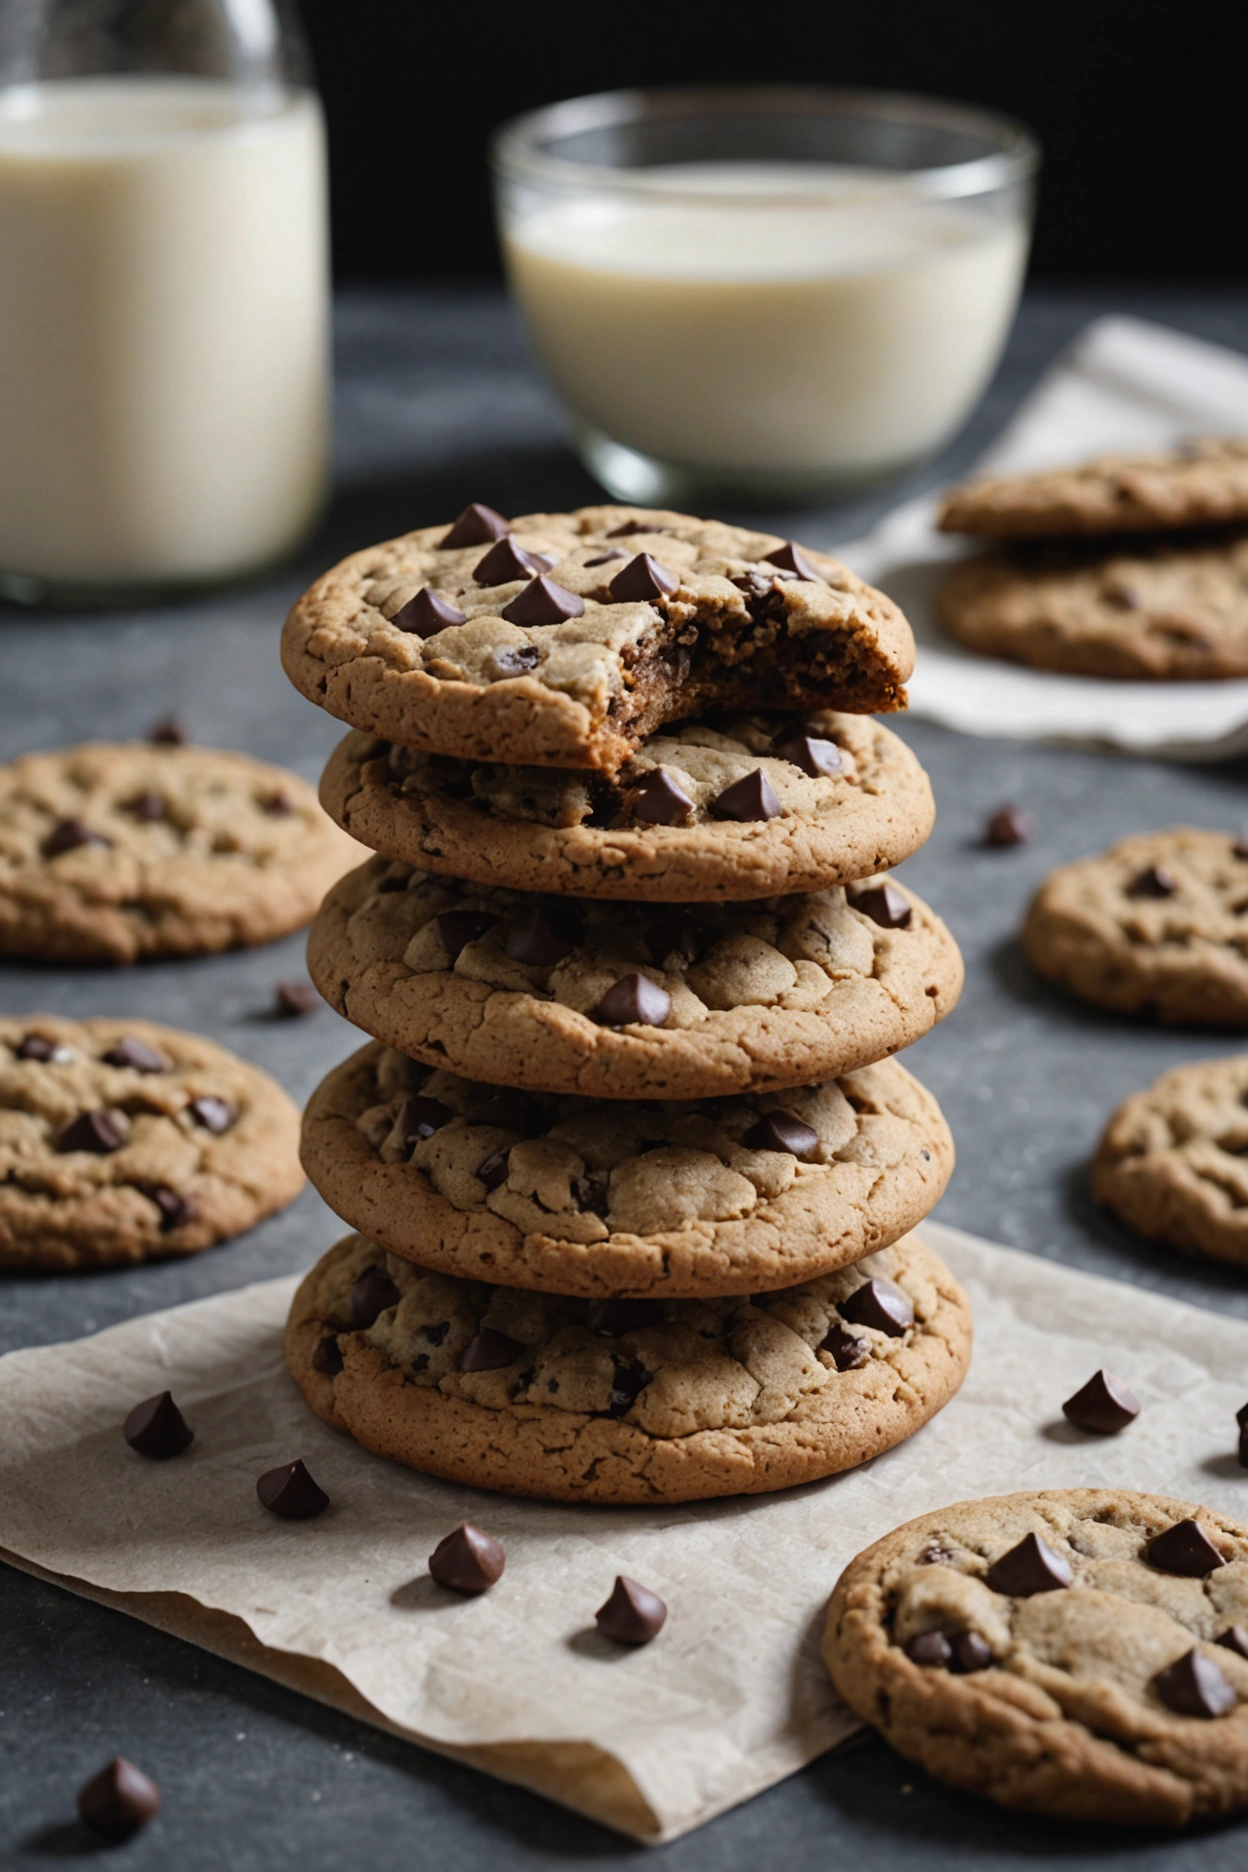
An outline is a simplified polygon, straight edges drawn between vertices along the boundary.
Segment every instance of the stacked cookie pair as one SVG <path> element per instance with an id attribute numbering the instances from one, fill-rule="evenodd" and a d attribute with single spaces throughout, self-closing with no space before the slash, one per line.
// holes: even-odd
<path id="1" fill-rule="evenodd" d="M 352 724 L 321 784 L 330 816 L 378 855 L 331 889 L 312 928 L 308 964 L 322 995 L 374 1040 L 325 1080 L 305 1112 L 303 1159 L 314 1184 L 355 1232 L 321 1260 L 296 1296 L 287 1359 L 313 1410 L 375 1451 L 450 1479 L 536 1496 L 618 1502 L 676 1500 L 773 1489 L 850 1467 L 912 1433 L 953 1395 L 970 1358 L 967 1302 L 937 1258 L 910 1233 L 942 1194 L 953 1144 L 934 1099 L 890 1056 L 925 1033 L 957 1000 L 961 958 L 939 918 L 886 874 L 925 840 L 934 816 L 928 781 L 911 753 L 869 713 L 902 707 L 914 646 L 902 614 L 835 562 L 773 537 L 678 515 L 607 506 L 513 521 L 474 506 L 457 519 L 355 555 L 313 586 L 287 620 L 283 663 L 302 693 Z"/>

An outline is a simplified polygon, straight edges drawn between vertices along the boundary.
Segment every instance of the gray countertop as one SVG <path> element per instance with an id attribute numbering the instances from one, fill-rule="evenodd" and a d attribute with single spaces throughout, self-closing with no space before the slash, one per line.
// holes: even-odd
<path id="1" fill-rule="evenodd" d="M 94 1850 L 72 1819 L 74 1789 L 105 1757 L 121 1750 L 155 1776 L 165 1795 L 161 1818 L 117 1857 L 137 1869 L 409 1867 L 655 1864 L 646 1851 L 549 1804 L 394 1740 L 125 1617 L 1 1567 L 0 1865 L 25 1867 Z M 940 810 L 934 837 L 905 873 L 952 926 L 967 959 L 967 992 L 954 1016 L 905 1056 L 941 1100 L 959 1145 L 959 1166 L 939 1217 L 1029 1251 L 1248 1318 L 1248 1284 L 1211 1266 L 1184 1266 L 1126 1236 L 1087 1199 L 1086 1164 L 1103 1122 L 1119 1098 L 1182 1059 L 1234 1050 L 1234 1040 L 1131 1026 L 1073 1005 L 1028 977 L 1013 940 L 1024 902 L 1049 867 L 1131 831 L 1181 821 L 1238 829 L 1248 825 L 1245 764 L 1192 767 L 953 734 L 917 720 L 899 726 L 930 770 Z M 557 417 L 496 294 L 447 291 L 353 293 L 339 304 L 339 494 L 321 535 L 296 567 L 257 586 L 178 608 L 90 618 L 1 612 L 3 755 L 89 738 L 133 737 L 174 709 L 204 744 L 245 748 L 315 778 L 340 729 L 294 694 L 277 667 L 277 633 L 286 605 L 312 574 L 342 552 L 484 499 L 505 511 L 564 508 L 599 496 L 562 443 Z M 1085 1832 L 1013 1817 L 939 1787 L 871 1740 L 809 1769 L 659 1854 L 671 1872 L 844 1863 L 905 1872 L 1058 1863 L 1071 1871 L 1128 1861 L 1151 1872 L 1229 1872 L 1245 1863 L 1242 1828 L 1181 1840 Z M 301 971 L 302 937 L 257 950 L 112 974 L 7 968 L 0 1000 L 3 1010 L 139 1014 L 206 1032 L 270 1069 L 300 1101 L 354 1042 L 353 1030 L 327 1010 L 300 1022 L 270 1018 L 274 982 Z M 3 1281 L 0 1350 L 72 1338 L 125 1317 L 304 1266 L 335 1238 L 336 1222 L 309 1191 L 289 1210 L 239 1241 L 192 1260 L 104 1275 Z M 967 466 L 1058 348 L 1096 312 L 1127 309 L 1248 352 L 1248 293 L 1045 290 L 1029 296 L 1002 369 L 975 420 L 943 460 L 882 497 L 765 522 L 817 545 L 855 536 L 886 504 Z M 1035 843 L 1008 852 L 975 845 L 986 814 L 1007 798 L 1025 804 L 1041 822 Z"/>

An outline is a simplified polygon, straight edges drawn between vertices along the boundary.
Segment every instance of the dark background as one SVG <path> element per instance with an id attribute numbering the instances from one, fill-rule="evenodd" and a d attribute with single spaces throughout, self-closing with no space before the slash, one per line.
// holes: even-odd
<path id="1" fill-rule="evenodd" d="M 704 80 L 821 82 L 908 89 L 982 104 L 1017 115 L 1039 132 L 1046 151 L 1034 269 L 1040 277 L 1231 280 L 1248 276 L 1248 226 L 1242 61 L 1229 33 L 1239 9 L 1223 0 L 842 0 L 761 0 L 753 7 L 630 0 L 544 0 L 540 5 L 474 0 L 299 0 L 328 112 L 333 166 L 336 260 L 341 279 L 380 279 L 487 276 L 497 268 L 483 150 L 491 129 L 523 110 L 564 97 L 613 88 Z"/>

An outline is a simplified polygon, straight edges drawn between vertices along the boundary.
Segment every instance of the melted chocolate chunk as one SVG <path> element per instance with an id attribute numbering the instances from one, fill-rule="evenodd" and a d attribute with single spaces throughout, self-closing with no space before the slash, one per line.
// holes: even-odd
<path id="1" fill-rule="evenodd" d="M 46 1063 L 66 1063 L 74 1057 L 72 1050 L 42 1035 L 32 1033 L 25 1036 L 14 1051 L 18 1060 Z"/>
<path id="2" fill-rule="evenodd" d="M 524 1345 L 504 1333 L 482 1326 L 460 1355 L 458 1370 L 468 1373 L 505 1368 L 515 1363 L 525 1351 Z"/>
<path id="3" fill-rule="evenodd" d="M 266 796 L 259 802 L 260 808 L 267 816 L 291 816 L 296 810 L 295 805 L 288 794 L 279 790 Z"/>
<path id="4" fill-rule="evenodd" d="M 744 1134 L 742 1142 L 746 1149 L 785 1152 L 803 1161 L 812 1161 L 817 1154 L 819 1143 L 818 1134 L 813 1128 L 791 1113 L 782 1110 L 767 1113 Z"/>
<path id="5" fill-rule="evenodd" d="M 989 1667 L 993 1661 L 992 1653 L 988 1644 L 978 1633 L 967 1631 L 950 1636 L 951 1655 L 950 1668 L 955 1674 L 971 1674 Z"/>
<path id="6" fill-rule="evenodd" d="M 461 513 L 439 543 L 439 549 L 452 549 L 487 543 L 504 537 L 509 532 L 509 522 L 495 510 L 481 503 L 471 503 Z"/>
<path id="7" fill-rule="evenodd" d="M 397 1305 L 401 1297 L 397 1286 L 384 1269 L 374 1265 L 366 1269 L 354 1282 L 349 1293 L 350 1311 L 358 1327 L 363 1330 L 372 1326 L 381 1313 Z"/>
<path id="8" fill-rule="evenodd" d="M 117 1844 L 130 1839 L 154 1818 L 160 1807 L 160 1793 L 155 1783 L 127 1759 L 117 1756 L 80 1788 L 77 1795 L 77 1811 L 83 1823 L 102 1838 Z"/>
<path id="9" fill-rule="evenodd" d="M 522 1091 L 511 1089 L 498 1092 L 465 1113 L 465 1122 L 475 1125 L 487 1125 L 517 1132 L 526 1137 L 538 1136 L 546 1127 L 541 1108 Z"/>
<path id="10" fill-rule="evenodd" d="M 886 1278 L 876 1277 L 867 1281 L 838 1305 L 843 1318 L 851 1323 L 877 1329 L 891 1336 L 901 1336 L 914 1324 L 915 1312 L 909 1297 L 900 1286 Z"/>
<path id="11" fill-rule="evenodd" d="M 429 639 L 449 627 L 467 622 L 466 615 L 430 587 L 425 586 L 389 620 L 393 627 L 403 632 L 417 635 L 423 639 Z"/>
<path id="12" fill-rule="evenodd" d="M 923 1667 L 948 1668 L 953 1654 L 949 1641 L 940 1631 L 929 1631 L 912 1636 L 902 1647 L 906 1656 L 913 1662 Z"/>
<path id="13" fill-rule="evenodd" d="M 624 1362 L 616 1359 L 613 1383 L 608 1402 L 607 1413 L 612 1418 L 619 1419 L 626 1415 L 641 1393 L 652 1380 L 653 1376 L 640 1361 Z"/>
<path id="14" fill-rule="evenodd" d="M 314 1518 L 324 1512 L 330 1504 L 329 1496 L 316 1484 L 301 1459 L 266 1472 L 257 1479 L 256 1492 L 262 1506 L 278 1517 L 293 1519 Z"/>
<path id="15" fill-rule="evenodd" d="M 451 961 L 455 961 L 464 948 L 477 940 L 501 920 L 496 914 L 485 911 L 464 910 L 440 913 L 435 920 L 436 933 Z"/>
<path id="16" fill-rule="evenodd" d="M 493 587 L 523 579 L 531 579 L 550 571 L 554 562 L 539 554 L 528 552 L 518 546 L 508 534 L 497 541 L 475 566 L 473 574 L 474 582 L 483 587 Z"/>
<path id="17" fill-rule="evenodd" d="M 540 576 L 533 579 L 499 614 L 507 621 L 524 628 L 535 628 L 551 626 L 584 615 L 585 602 L 577 595 L 560 586 L 547 577 Z"/>
<path id="18" fill-rule="evenodd" d="M 1161 866 L 1149 866 L 1135 877 L 1127 888 L 1127 895 L 1138 898 L 1164 899 L 1174 894 L 1178 887 L 1176 879 L 1170 870 Z"/>
<path id="19" fill-rule="evenodd" d="M 340 1374 L 343 1369 L 344 1361 L 337 1337 L 331 1333 L 320 1338 L 312 1356 L 312 1366 L 318 1373 L 331 1378 Z"/>
<path id="20" fill-rule="evenodd" d="M 912 906 L 900 890 L 890 882 L 886 881 L 850 896 L 849 903 L 853 909 L 867 916 L 878 925 L 887 929 L 903 929 L 909 927 L 912 919 Z"/>
<path id="21" fill-rule="evenodd" d="M 111 847 L 112 841 L 93 831 L 78 817 L 60 820 L 44 841 L 42 849 L 45 856 L 52 857 L 80 847 L 89 846 Z"/>
<path id="22" fill-rule="evenodd" d="M 859 1369 L 867 1363 L 871 1355 L 871 1346 L 869 1341 L 847 1332 L 841 1325 L 833 1323 L 818 1350 L 829 1352 L 838 1371 Z"/>
<path id="23" fill-rule="evenodd" d="M 135 1405 L 126 1416 L 123 1426 L 123 1436 L 128 1445 L 141 1455 L 156 1460 L 165 1460 L 181 1454 L 193 1440 L 193 1433 L 168 1390 Z"/>
<path id="24" fill-rule="evenodd" d="M 640 973 L 634 973 L 620 979 L 603 995 L 595 1011 L 595 1016 L 601 1024 L 612 1026 L 637 1024 L 660 1027 L 671 1012 L 671 998 L 667 991 Z"/>
<path id="25" fill-rule="evenodd" d="M 610 582 L 609 590 L 615 602 L 640 602 L 651 601 L 677 590 L 680 581 L 678 576 L 647 553 L 640 553 L 633 557 Z"/>
<path id="26" fill-rule="evenodd" d="M 611 549 L 583 563 L 586 569 L 596 568 L 605 564 L 615 562 L 626 558 L 627 554 L 622 549 Z"/>
<path id="27" fill-rule="evenodd" d="M 58 1152 L 86 1151 L 95 1154 L 110 1154 L 122 1148 L 127 1140 L 127 1134 L 116 1115 L 104 1109 L 81 1113 L 60 1135 L 56 1147 Z"/>
<path id="28" fill-rule="evenodd" d="M 639 783 L 632 797 L 632 812 L 634 817 L 646 823 L 662 825 L 673 825 L 687 818 L 693 810 L 694 804 L 666 769 L 660 766 L 649 771 Z"/>
<path id="29" fill-rule="evenodd" d="M 1062 1404 L 1063 1413 L 1073 1425 L 1091 1434 L 1108 1435 L 1118 1433 L 1139 1414 L 1140 1405 L 1128 1386 L 1102 1368 L 1079 1390 Z"/>
<path id="30" fill-rule="evenodd" d="M 617 1575 L 611 1594 L 595 1614 L 598 1629 L 603 1636 L 617 1643 L 636 1646 L 647 1643 L 657 1636 L 667 1618 L 667 1606 L 657 1595 L 631 1578 Z"/>
<path id="31" fill-rule="evenodd" d="M 499 1150 L 490 1154 L 477 1165 L 474 1175 L 483 1183 L 487 1192 L 493 1191 L 507 1181 L 509 1150 Z"/>
<path id="32" fill-rule="evenodd" d="M 1227 1713 L 1238 1701 L 1236 1694 L 1215 1662 L 1194 1647 L 1158 1674 L 1154 1681 L 1157 1693 L 1166 1706 L 1179 1714 L 1208 1719 L 1217 1718 Z"/>
<path id="33" fill-rule="evenodd" d="M 166 1186 L 157 1186 L 150 1191 L 150 1195 L 161 1214 L 161 1231 L 165 1234 L 198 1218 L 199 1212 L 195 1199 L 190 1195 L 178 1192 Z"/>
<path id="34" fill-rule="evenodd" d="M 222 1099 L 209 1095 L 202 1095 L 190 1101 L 186 1108 L 194 1122 L 215 1135 L 223 1134 L 234 1121 L 234 1110 Z"/>
<path id="35" fill-rule="evenodd" d="M 670 955 L 682 956 L 688 963 L 694 963 L 710 944 L 707 935 L 688 911 L 676 907 L 662 912 L 646 927 L 644 938 L 647 950 L 654 962 L 662 965 Z"/>
<path id="36" fill-rule="evenodd" d="M 504 647 L 494 653 L 492 660 L 496 681 L 521 675 L 534 668 L 540 660 L 541 653 L 537 646 L 531 645 Z"/>
<path id="37" fill-rule="evenodd" d="M 508 923 L 504 939 L 504 951 L 509 958 L 525 965 L 543 967 L 553 966 L 571 953 L 580 940 L 579 924 L 573 934 L 574 916 L 562 917 L 539 906 L 531 912 Z"/>
<path id="38" fill-rule="evenodd" d="M 800 580 L 811 582 L 826 583 L 824 578 L 793 542 L 787 542 L 764 557 L 764 562 L 791 573 Z"/>
<path id="39" fill-rule="evenodd" d="M 756 769 L 731 785 L 711 802 L 709 810 L 714 817 L 720 820 L 743 822 L 764 822 L 778 816 L 782 810 L 780 803 L 761 769 Z"/>
<path id="40" fill-rule="evenodd" d="M 136 1037 L 125 1036 L 113 1043 L 101 1057 L 103 1062 L 119 1068 L 130 1068 L 144 1074 L 158 1075 L 168 1071 L 168 1062 L 152 1048 Z"/>
<path id="41" fill-rule="evenodd" d="M 400 1135 L 409 1151 L 418 1143 L 431 1136 L 453 1119 L 454 1114 L 441 1100 L 421 1095 L 411 1095 L 405 1099 L 399 1115 Z"/>
<path id="42" fill-rule="evenodd" d="M 994 1563 L 985 1575 L 986 1583 L 991 1590 L 1004 1596 L 1025 1598 L 1044 1592 L 1070 1587 L 1073 1577 L 1070 1565 L 1034 1532 L 1028 1534 Z"/>
<path id="43" fill-rule="evenodd" d="M 1151 1538 L 1146 1547 L 1148 1562 L 1160 1570 L 1183 1577 L 1203 1578 L 1226 1563 L 1222 1555 L 1196 1520 L 1188 1517 Z"/>
<path id="44" fill-rule="evenodd" d="M 604 1336 L 613 1337 L 662 1323 L 663 1311 L 659 1301 L 643 1298 L 634 1299 L 613 1297 L 594 1301 L 590 1304 L 586 1319 L 589 1329 Z"/>
<path id="45" fill-rule="evenodd" d="M 1016 805 L 1005 805 L 995 810 L 986 823 L 982 841 L 985 846 L 1001 848 L 1012 847 L 1029 841 L 1036 836 L 1037 824 L 1032 815 Z"/>
<path id="46" fill-rule="evenodd" d="M 474 1524 L 463 1523 L 437 1545 L 428 1562 L 430 1575 L 438 1584 L 467 1595 L 480 1595 L 497 1582 L 505 1569 L 505 1551 L 501 1544 Z"/>
<path id="47" fill-rule="evenodd" d="M 667 534 L 671 530 L 665 526 L 652 524 L 647 521 L 632 519 L 609 531 L 605 537 L 610 538 L 623 538 L 646 534 L 653 535 Z"/>
<path id="48" fill-rule="evenodd" d="M 794 765 L 811 778 L 832 776 L 845 771 L 845 758 L 836 742 L 813 735 L 809 730 L 787 735 L 773 744 L 773 755 Z"/>

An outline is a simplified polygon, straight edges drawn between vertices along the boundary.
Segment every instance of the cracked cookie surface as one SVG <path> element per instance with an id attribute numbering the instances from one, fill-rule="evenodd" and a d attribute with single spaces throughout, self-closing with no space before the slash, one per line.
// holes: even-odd
<path id="1" fill-rule="evenodd" d="M 40 960 L 126 964 L 151 957 L 201 954 L 273 940 L 308 923 L 322 895 L 359 856 L 359 848 L 323 812 L 312 788 L 296 775 L 240 753 L 179 746 L 96 743 L 25 756 L 0 768 L 0 953 Z"/>
<path id="2" fill-rule="evenodd" d="M 46 1015 L 0 1019 L 0 1267 L 67 1271 L 193 1253 L 240 1233 L 294 1199 L 305 1181 L 298 1160 L 299 1114 L 289 1097 L 267 1074 L 201 1036 L 140 1020 L 98 1019 L 77 1022 Z"/>
<path id="3" fill-rule="evenodd" d="M 365 846 L 422 867 L 516 889 L 679 902 L 726 900 L 811 891 L 890 868 L 915 852 L 931 831 L 935 811 L 929 781 L 917 759 L 897 736 L 869 717 L 831 714 L 795 718 L 758 715 L 687 724 L 650 736 L 612 782 L 584 770 L 486 765 L 424 754 L 353 731 L 333 752 L 321 784 L 321 800 L 335 821 Z M 773 797 L 739 802 L 733 790 L 761 775 Z M 733 810 L 753 818 L 721 816 Z"/>
<path id="4" fill-rule="evenodd" d="M 884 1537 L 850 1563 L 832 1594 L 825 1630 L 824 1658 L 840 1696 L 904 1755 L 941 1779 L 1014 1808 L 1083 1820 L 1135 1825 L 1175 1825 L 1228 1813 L 1248 1801 L 1248 1658 L 1219 1641 L 1230 1628 L 1248 1625 L 1248 1526 L 1187 1503 L 1121 1489 L 1028 1492 L 962 1503 L 919 1518 Z M 1166 1570 L 1150 1544 L 1166 1531 L 1193 1520 L 1178 1544 L 1191 1553 L 1188 1573 Z M 1022 1542 L 1028 1545 L 1000 1572 L 991 1571 Z"/>
<path id="5" fill-rule="evenodd" d="M 1149 455 L 1107 455 L 1075 467 L 1028 474 L 986 478 L 949 490 L 942 503 L 939 524 L 943 531 L 1004 538 L 1048 537 L 1190 527 L 1248 520 L 1248 440 L 1208 438 Z"/>
<path id="6" fill-rule="evenodd" d="M 383 1248 L 444 1272 L 515 1286 L 594 1298 L 611 1294 L 681 1296 L 754 1292 L 788 1286 L 857 1260 L 913 1229 L 939 1200 L 953 1167 L 953 1142 L 934 1098 L 894 1060 L 830 1082 L 752 1098 L 688 1104 L 594 1100 L 507 1091 L 465 1080 L 372 1043 L 331 1072 L 308 1102 L 301 1154 L 312 1183 L 341 1218 Z"/>
<path id="7" fill-rule="evenodd" d="M 1248 1055 L 1183 1065 L 1162 1075 L 1152 1086 L 1129 1097 L 1112 1116 L 1094 1159 L 1092 1186 L 1094 1198 L 1114 1210 L 1129 1228 L 1145 1238 L 1236 1265 L 1248 1266 Z"/>
<path id="8" fill-rule="evenodd" d="M 833 559 L 766 534 L 666 511 L 604 506 L 466 526 L 473 543 L 459 545 L 472 509 L 455 524 L 426 528 L 352 555 L 321 578 L 292 609 L 282 636 L 283 668 L 302 694 L 353 726 L 413 748 L 488 762 L 617 770 L 644 737 L 666 724 L 719 707 L 835 708 L 864 713 L 901 708 L 915 652 L 909 626 L 896 606 Z"/>
<path id="9" fill-rule="evenodd" d="M 699 906 L 694 914 L 672 907 L 546 898 L 467 884 L 377 857 L 347 876 L 326 898 L 309 935 L 308 968 L 322 995 L 353 1024 L 401 1051 L 483 1082 L 615 1099 L 715 1097 L 824 1080 L 896 1052 L 930 1029 L 955 1003 L 962 983 L 961 958 L 946 928 L 924 904 L 892 882 L 742 904 Z M 891 915 L 901 918 L 901 927 L 884 927 L 868 911 Z"/>
<path id="10" fill-rule="evenodd" d="M 307 1276 L 293 1302 L 286 1335 L 287 1364 L 316 1415 L 376 1453 L 453 1481 L 519 1495 L 610 1503 L 662 1503 L 783 1489 L 852 1467 L 911 1435 L 954 1395 L 970 1362 L 971 1318 L 965 1297 L 939 1259 L 913 1235 L 851 1269 L 758 1299 L 588 1302 L 431 1274 L 353 1234 L 330 1250 Z M 899 1288 L 914 1319 L 899 1332 L 846 1323 L 845 1305 L 872 1280 Z M 858 1364 L 840 1370 L 826 1341 L 854 1340 Z"/>
<path id="11" fill-rule="evenodd" d="M 1024 953 L 1035 971 L 1099 1007 L 1173 1023 L 1232 1028 L 1248 1027 L 1248 845 L 1229 834 L 1188 827 L 1178 827 L 1128 837 L 1104 853 L 1060 867 L 1048 875 L 1028 910 L 1021 938 Z"/>

